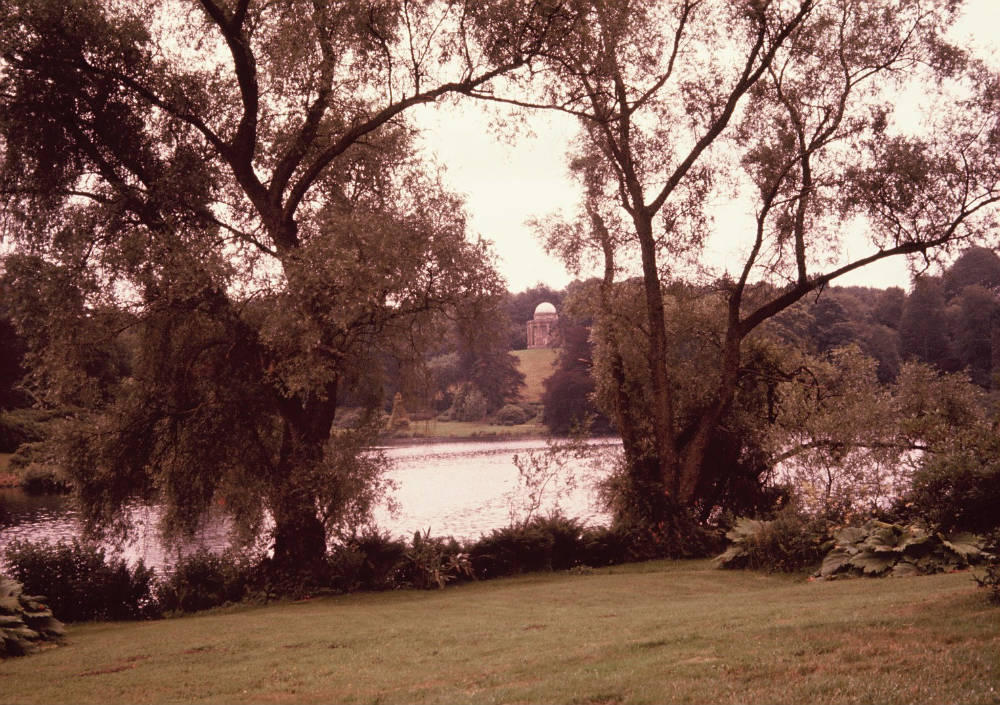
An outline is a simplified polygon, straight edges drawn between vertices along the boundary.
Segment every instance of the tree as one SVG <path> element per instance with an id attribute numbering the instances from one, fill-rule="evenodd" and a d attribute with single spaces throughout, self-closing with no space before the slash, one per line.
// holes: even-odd
<path id="1" fill-rule="evenodd" d="M 945 301 L 940 278 L 920 277 L 914 281 L 913 288 L 904 305 L 899 325 L 900 353 L 904 359 L 915 359 L 937 367 L 946 371 L 954 371 L 955 367 L 948 337 L 949 329 L 945 312 Z"/>
<path id="2" fill-rule="evenodd" d="M 124 327 L 138 331 L 135 370 L 120 384 L 91 394 L 42 384 L 48 403 L 73 407 L 77 422 L 63 437 L 91 527 L 115 525 L 125 502 L 137 495 L 166 502 L 165 529 L 186 531 L 220 501 L 233 514 L 245 538 L 260 534 L 271 518 L 275 565 L 290 570 L 318 565 L 329 533 L 370 506 L 378 472 L 373 456 L 359 454 L 368 434 L 331 431 L 341 391 L 363 377 L 372 352 L 429 332 L 425 316 L 466 299 L 493 296 L 500 288 L 483 246 L 466 242 L 461 207 L 415 159 L 404 115 L 413 106 L 487 87 L 495 78 L 524 67 L 574 21 L 561 5 L 519 2 L 400 3 L 262 2 L 258 0 L 121 3 L 92 0 L 12 0 L 0 18 L 0 191 L 3 195 L 4 233 L 18 248 L 7 264 L 24 333 L 44 331 L 64 356 L 45 349 L 36 335 L 33 360 L 51 381 L 90 380 L 77 352 L 91 334 L 108 339 Z"/>
<path id="3" fill-rule="evenodd" d="M 988 231 L 990 206 L 998 200 L 997 115 L 989 105 L 997 81 L 942 40 L 956 3 L 823 1 L 714 3 L 685 0 L 656 4 L 597 0 L 581 3 L 588 13 L 566 50 L 549 64 L 556 79 L 544 86 L 545 100 L 518 102 L 570 112 L 581 120 L 581 135 L 575 167 L 588 198 L 579 223 L 551 227 L 551 246 L 573 263 L 587 247 L 605 255 L 604 317 L 615 317 L 614 277 L 622 257 L 636 251 L 641 264 L 646 314 L 618 335 L 644 337 L 649 394 L 637 396 L 620 373 L 624 359 L 607 367 L 617 388 L 614 414 L 623 439 L 629 472 L 667 499 L 659 503 L 666 518 L 682 529 L 688 516 L 714 495 L 714 482 L 708 459 L 724 418 L 735 402 L 744 368 L 744 343 L 758 327 L 805 296 L 870 263 L 893 256 L 923 254 Z M 741 264 L 718 285 L 726 299 L 725 325 L 708 384 L 695 414 L 681 414 L 684 382 L 671 367 L 664 277 L 674 266 L 699 257 L 709 228 L 707 206 L 719 188 L 736 188 L 754 201 Z M 895 119 L 891 97 L 908 80 L 926 82 L 928 99 L 943 95 L 928 111 L 935 119 L 931 130 L 913 134 Z M 846 257 L 839 248 L 851 224 L 865 222 L 871 244 L 861 256 Z M 961 84 L 947 78 L 968 67 L 984 90 L 979 94 L 944 95 Z M 772 281 L 770 290 L 752 286 L 754 276 Z M 637 399 L 647 400 L 641 411 L 633 411 Z M 746 178 L 732 180 L 739 166 Z"/>
<path id="4" fill-rule="evenodd" d="M 954 300 L 957 310 L 954 323 L 954 345 L 956 358 L 961 366 L 967 368 L 970 375 L 977 384 L 985 388 L 992 386 L 992 376 L 1000 361 L 1000 303 L 995 294 L 978 285 L 971 285 L 964 288 Z"/>
<path id="5" fill-rule="evenodd" d="M 960 294 L 963 289 L 968 286 L 977 285 L 989 290 L 996 290 L 1000 285 L 1000 257 L 991 249 L 984 247 L 970 247 L 964 251 L 944 273 L 943 281 L 945 294 L 948 298 L 952 298 Z"/>
<path id="6" fill-rule="evenodd" d="M 593 400 L 595 385 L 592 372 L 593 354 L 589 327 L 572 321 L 565 311 L 560 321 L 561 344 L 555 370 L 544 382 L 543 405 L 543 421 L 553 434 L 567 435 L 577 430 L 604 433 L 608 431 L 608 420 L 596 407 Z"/>

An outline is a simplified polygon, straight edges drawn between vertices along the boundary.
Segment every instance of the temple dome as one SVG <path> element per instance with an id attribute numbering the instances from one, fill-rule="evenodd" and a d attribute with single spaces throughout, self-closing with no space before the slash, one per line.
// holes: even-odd
<path id="1" fill-rule="evenodd" d="M 536 318 L 556 315 L 556 309 L 554 305 L 548 302 L 542 302 L 535 308 L 533 317 Z"/>

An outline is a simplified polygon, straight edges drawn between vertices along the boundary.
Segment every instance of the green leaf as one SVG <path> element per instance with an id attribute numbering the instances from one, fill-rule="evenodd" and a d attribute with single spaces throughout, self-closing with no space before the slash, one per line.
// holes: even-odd
<path id="1" fill-rule="evenodd" d="M 915 564 L 908 561 L 899 561 L 892 569 L 891 574 L 890 572 L 891 577 L 907 577 L 920 574 Z"/>
<path id="2" fill-rule="evenodd" d="M 911 532 L 905 535 L 899 546 L 905 555 L 910 555 L 922 553 L 928 549 L 932 538 L 932 535 L 919 529 L 913 528 Z"/>
<path id="3" fill-rule="evenodd" d="M 862 570 L 865 575 L 878 575 L 887 571 L 897 560 L 896 554 L 890 553 L 877 553 L 874 551 L 863 551 L 850 558 L 849 564 Z"/>
<path id="4" fill-rule="evenodd" d="M 843 528 L 836 532 L 834 537 L 838 545 L 853 544 L 857 543 L 865 539 L 867 535 L 866 530 L 860 527 L 850 526 Z"/>
<path id="5" fill-rule="evenodd" d="M 821 566 L 820 573 L 821 577 L 829 577 L 841 570 L 844 566 L 848 564 L 851 558 L 851 554 L 841 548 L 833 548 L 824 559 Z"/>
<path id="6" fill-rule="evenodd" d="M 739 542 L 754 535 L 759 532 L 766 522 L 758 520 L 746 518 L 739 518 L 731 530 L 727 532 L 726 537 L 734 542 Z"/>
<path id="7" fill-rule="evenodd" d="M 942 544 L 953 551 L 964 559 L 975 558 L 979 557 L 982 552 L 982 540 L 976 535 L 969 533 L 960 533 L 952 536 L 947 539 L 942 538 Z"/>

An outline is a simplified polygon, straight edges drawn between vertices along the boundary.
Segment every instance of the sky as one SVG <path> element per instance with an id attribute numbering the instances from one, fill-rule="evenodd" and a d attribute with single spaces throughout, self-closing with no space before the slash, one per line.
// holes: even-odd
<path id="1" fill-rule="evenodd" d="M 527 221 L 560 211 L 572 213 L 581 193 L 567 175 L 565 152 L 567 143 L 575 133 L 575 122 L 568 116 L 552 113 L 537 114 L 531 118 L 531 134 L 526 130 L 503 142 L 490 127 L 490 116 L 482 106 L 464 104 L 458 108 L 451 106 L 425 106 L 414 116 L 423 132 L 424 145 L 444 167 L 444 181 L 455 191 L 466 196 L 470 232 L 491 242 L 497 257 L 497 264 L 512 293 L 543 283 L 560 290 L 573 278 L 558 259 L 547 254 Z M 994 65 L 1000 67 L 998 43 L 994 37 L 1000 28 L 1000 0 L 969 0 L 965 13 L 956 26 L 952 38 L 972 47 L 979 56 L 994 58 Z M 891 258 L 838 280 L 839 284 L 883 287 L 894 286 L 909 287 L 910 275 L 903 258 Z M 713 266 L 732 269 L 739 264 L 737 244 L 719 233 L 709 240 L 705 260 Z M 715 221 L 725 223 L 725 213 L 718 213 Z"/>

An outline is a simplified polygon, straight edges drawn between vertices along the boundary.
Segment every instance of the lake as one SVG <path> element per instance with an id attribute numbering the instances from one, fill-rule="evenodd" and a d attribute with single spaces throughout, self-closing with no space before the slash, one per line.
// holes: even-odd
<path id="1" fill-rule="evenodd" d="M 512 516 L 523 518 L 528 498 L 513 457 L 545 452 L 545 440 L 429 443 L 385 448 L 385 454 L 394 462 L 388 476 L 396 486 L 393 496 L 395 512 L 383 504 L 374 515 L 379 527 L 395 536 L 410 537 L 416 531 L 430 530 L 431 535 L 469 539 L 510 524 Z M 608 517 L 596 505 L 592 484 L 606 474 L 621 446 L 617 439 L 607 438 L 588 441 L 589 459 L 569 458 L 550 481 L 535 513 L 544 513 L 556 508 L 591 525 L 607 523 Z M 19 490 L 0 490 L 0 550 L 14 538 L 56 541 L 81 535 L 78 513 L 71 498 L 63 496 L 30 496 Z M 136 505 L 131 510 L 139 529 L 133 541 L 122 549 L 126 559 L 142 558 L 147 565 L 160 569 L 172 563 L 175 556 L 160 545 L 155 528 L 158 518 L 158 508 Z M 220 551 L 228 543 L 228 525 L 224 516 L 213 517 L 194 540 L 183 548 L 185 552 L 201 548 Z"/>

